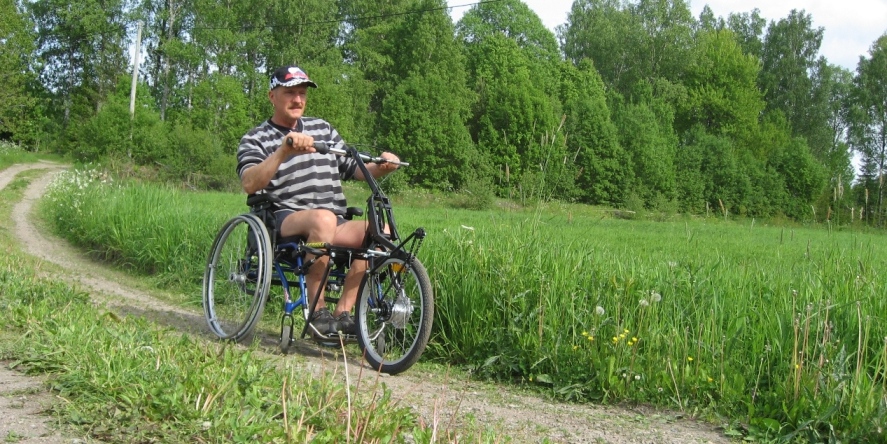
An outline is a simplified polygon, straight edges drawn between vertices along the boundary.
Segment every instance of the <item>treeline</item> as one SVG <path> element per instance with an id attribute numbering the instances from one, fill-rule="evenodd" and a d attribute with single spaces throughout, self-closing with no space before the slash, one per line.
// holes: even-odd
<path id="1" fill-rule="evenodd" d="M 812 16 L 800 10 L 768 23 L 756 10 L 718 18 L 708 7 L 696 18 L 684 0 L 575 0 L 566 23 L 553 34 L 520 0 L 489 0 L 476 4 L 454 25 L 443 0 L 140 0 L 0 0 L 0 85 L 0 133 L 33 149 L 68 153 L 85 161 L 113 159 L 149 167 L 166 178 L 186 181 L 196 187 L 223 188 L 235 184 L 234 155 L 240 136 L 271 113 L 267 97 L 268 73 L 279 65 L 297 63 L 321 86 L 309 94 L 309 114 L 328 119 L 350 142 L 393 151 L 413 164 L 400 175 L 412 185 L 441 190 L 464 190 L 527 199 L 555 199 L 636 209 L 824 220 L 884 225 L 885 156 L 887 148 L 887 36 L 878 39 L 853 72 L 831 64 L 819 53 L 824 29 L 812 26 Z M 130 115 L 131 65 L 129 53 L 140 23 L 142 48 L 134 115 Z M 857 178 L 850 159 L 861 158 L 861 173 Z"/>

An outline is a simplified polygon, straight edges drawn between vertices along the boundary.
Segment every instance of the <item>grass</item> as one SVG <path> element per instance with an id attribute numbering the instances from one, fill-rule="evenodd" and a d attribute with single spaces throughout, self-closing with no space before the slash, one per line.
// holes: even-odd
<path id="1" fill-rule="evenodd" d="M 422 424 L 411 409 L 400 405 L 372 374 L 346 385 L 341 380 L 341 368 L 330 368 L 319 377 L 312 377 L 295 361 L 264 356 L 253 349 L 211 343 L 157 325 L 145 319 L 120 316 L 94 304 L 87 293 L 61 279 L 38 277 L 47 270 L 38 260 L 19 252 L 9 228 L 9 215 L 34 173 L 21 173 L 0 194 L 0 246 L 5 252 L 0 258 L 0 358 L 11 363 L 10 367 L 27 373 L 49 375 L 50 388 L 61 401 L 50 411 L 62 422 L 104 442 L 356 442 L 444 442 L 456 432 Z M 504 441 L 480 426 L 458 431 L 481 442 Z M 91 211 L 83 205 L 74 211 L 74 220 Z M 84 189 L 100 183 L 73 182 Z M 103 214 L 124 207 L 110 205 Z M 112 217 L 102 223 L 116 223 Z"/>
<path id="2" fill-rule="evenodd" d="M 650 403 L 726 419 L 729 428 L 754 439 L 882 441 L 887 360 L 887 304 L 884 300 L 886 251 L 883 233 L 842 226 L 769 226 L 765 222 L 681 217 L 663 221 L 614 219 L 603 209 L 550 203 L 527 209 L 504 207 L 485 212 L 439 207 L 441 197 L 406 193 L 394 200 L 403 234 L 422 224 L 430 234 L 420 255 L 431 275 L 437 297 L 434 335 L 427 359 L 459 365 L 482 377 L 530 386 L 557 398 L 574 401 Z M 89 181 L 64 179 L 41 211 L 74 241 L 130 268 L 159 275 L 158 282 L 194 289 L 215 229 L 227 218 L 244 210 L 242 195 L 184 193 L 151 185 L 102 183 L 100 172 L 80 173 L 92 177 Z"/>

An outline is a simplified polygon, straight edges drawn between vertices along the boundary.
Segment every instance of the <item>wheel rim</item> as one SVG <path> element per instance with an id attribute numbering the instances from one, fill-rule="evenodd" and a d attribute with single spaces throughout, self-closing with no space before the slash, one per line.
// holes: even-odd
<path id="1" fill-rule="evenodd" d="M 381 303 L 371 305 L 375 298 L 365 294 L 361 296 L 358 324 L 362 336 L 367 339 L 365 352 L 369 361 L 374 364 L 385 366 L 397 366 L 403 361 L 415 358 L 414 354 L 417 343 L 425 332 L 421 331 L 425 314 L 424 309 L 422 289 L 413 269 L 404 267 L 404 262 L 397 259 L 390 259 L 384 264 L 385 270 L 377 276 L 373 275 L 372 279 L 364 288 L 364 293 L 371 291 L 382 295 Z"/>
<path id="2" fill-rule="evenodd" d="M 205 311 L 210 328 L 221 338 L 239 340 L 250 333 L 261 311 L 263 304 L 262 298 L 267 292 L 269 270 L 267 244 L 263 229 L 249 218 L 239 218 L 232 221 L 220 234 L 214 247 L 205 276 Z"/>

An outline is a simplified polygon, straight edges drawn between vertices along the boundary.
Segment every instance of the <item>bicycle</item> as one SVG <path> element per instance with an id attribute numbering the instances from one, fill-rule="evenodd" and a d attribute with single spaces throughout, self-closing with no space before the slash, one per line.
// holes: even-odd
<path id="1" fill-rule="evenodd" d="M 426 235 L 424 228 L 418 228 L 402 240 L 399 234 L 390 201 L 366 167 L 366 163 L 381 163 L 387 160 L 359 153 L 354 147 L 333 148 L 322 142 L 315 142 L 314 149 L 324 154 L 328 152 L 354 158 L 370 189 L 367 205 L 367 236 L 362 248 L 350 248 L 320 243 L 306 243 L 304 238 L 279 238 L 273 212 L 275 201 L 270 195 L 258 193 L 247 198 L 250 212 L 233 217 L 222 226 L 213 243 L 204 274 L 203 289 L 204 314 L 211 331 L 221 339 L 242 342 L 249 340 L 262 317 L 272 287 L 281 289 L 283 294 L 279 348 L 285 355 L 295 340 L 293 334 L 297 309 L 301 309 L 303 324 L 300 337 L 310 336 L 322 345 L 335 346 L 344 343 L 357 343 L 370 366 L 383 373 L 396 374 L 409 369 L 421 356 L 430 337 L 434 309 L 432 285 L 426 270 L 416 255 Z M 340 298 L 346 274 L 352 260 L 367 260 L 367 271 L 360 283 L 354 316 L 358 335 L 325 335 L 311 329 L 308 321 L 315 310 L 320 292 L 325 289 L 325 302 L 332 308 Z M 321 285 L 310 305 L 306 285 L 307 271 L 323 256 L 330 256 Z M 349 207 L 346 215 L 347 219 L 364 215 L 361 208 Z M 292 286 L 297 287 L 297 298 L 292 295 Z M 308 261 L 307 254 L 315 256 Z"/>

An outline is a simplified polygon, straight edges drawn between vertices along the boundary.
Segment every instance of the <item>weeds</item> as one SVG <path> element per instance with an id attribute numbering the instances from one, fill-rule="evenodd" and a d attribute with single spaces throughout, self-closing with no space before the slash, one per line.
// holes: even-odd
<path id="1" fill-rule="evenodd" d="M 682 220 L 676 223 L 616 220 L 573 206 L 566 217 L 554 205 L 542 204 L 531 211 L 475 211 L 421 206 L 397 208 L 400 225 L 423 224 L 429 233 L 421 258 L 430 271 L 438 294 L 434 336 L 426 356 L 471 368 L 475 374 L 497 380 L 529 384 L 556 397 L 573 400 L 650 403 L 742 419 L 750 436 L 880 441 L 887 426 L 884 377 L 887 364 L 887 306 L 881 294 L 887 283 L 881 270 L 887 258 L 882 236 L 874 233 L 793 228 L 789 237 L 782 229 L 757 222 L 753 228 L 720 220 Z M 130 233 L 113 254 L 143 270 L 170 274 L 167 280 L 195 285 L 209 243 L 223 220 L 244 210 L 241 196 L 182 193 L 140 185 L 115 186 L 96 182 L 88 200 L 96 217 L 73 221 L 66 233 Z M 145 218 L 149 208 L 162 217 Z M 44 214 L 61 214 L 59 209 L 47 208 Z"/>

